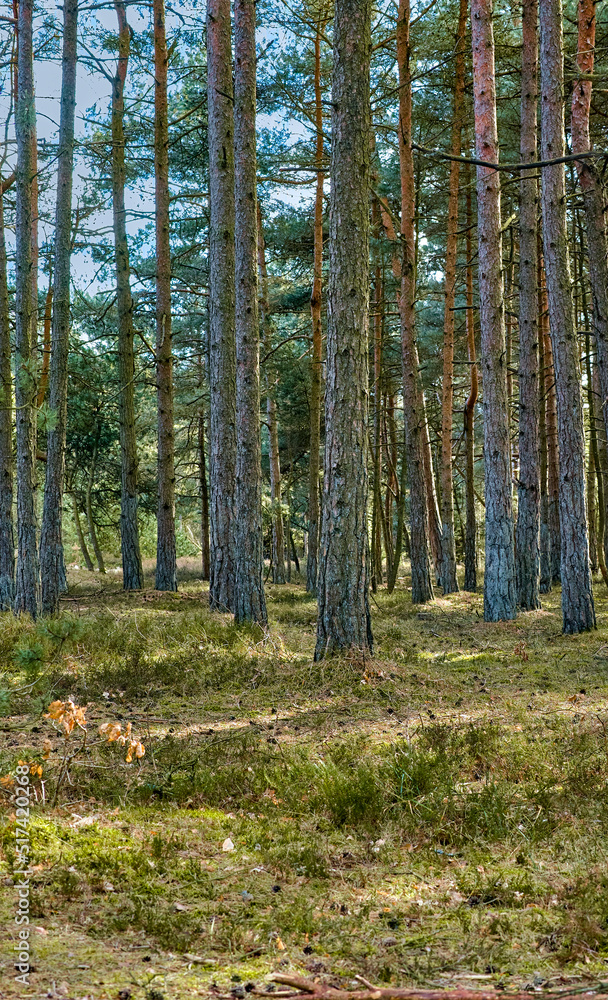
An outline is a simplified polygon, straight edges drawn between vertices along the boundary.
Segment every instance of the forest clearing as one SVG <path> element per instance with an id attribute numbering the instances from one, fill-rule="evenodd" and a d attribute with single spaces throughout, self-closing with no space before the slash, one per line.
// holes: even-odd
<path id="1" fill-rule="evenodd" d="M 18 688 L 2 727 L 1 773 L 10 773 L 19 758 L 41 766 L 32 808 L 32 971 L 28 989 L 11 985 L 13 891 L 2 892 L 2 996 L 115 997 L 239 996 L 253 984 L 263 990 L 271 973 L 289 972 L 353 990 L 357 974 L 378 985 L 536 990 L 578 988 L 605 980 L 608 949 L 608 879 L 606 866 L 608 678 L 608 601 L 598 600 L 598 631 L 582 638 L 561 635 L 558 595 L 512 623 L 484 623 L 480 596 L 461 593 L 438 599 L 422 611 L 412 605 L 402 580 L 391 596 L 379 593 L 371 608 L 378 650 L 373 660 L 344 656 L 313 663 L 316 605 L 302 585 L 269 586 L 269 632 L 211 613 L 194 572 L 181 570 L 180 594 L 126 594 L 81 570 L 53 630 L 17 620 L 2 632 L 1 659 L 5 686 Z M 63 754 L 63 735 L 44 714 L 52 700 L 70 698 L 85 709 L 93 746 L 74 758 L 55 807 L 51 806 Z M 99 725 L 127 721 L 145 745 L 145 757 L 127 765 L 124 748 L 98 740 Z M 6 885 L 14 858 L 12 823 L 4 813 L 2 884 Z"/>

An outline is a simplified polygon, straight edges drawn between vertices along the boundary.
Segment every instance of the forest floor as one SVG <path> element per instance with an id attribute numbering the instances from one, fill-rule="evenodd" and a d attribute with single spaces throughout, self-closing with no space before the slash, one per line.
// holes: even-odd
<path id="1" fill-rule="evenodd" d="M 546 597 L 542 611 L 520 615 L 514 623 L 484 624 L 481 595 L 460 593 L 414 608 L 403 580 L 391 597 L 381 590 L 372 600 L 375 655 L 371 661 L 349 656 L 313 664 L 316 608 L 301 585 L 268 586 L 270 630 L 234 626 L 229 617 L 209 612 L 192 564 L 183 568 L 179 594 L 144 593 L 123 595 L 118 577 L 74 572 L 60 618 L 36 624 L 6 615 L 0 623 L 0 775 L 6 776 L 0 791 L 0 997 L 115 998 L 142 1000 L 221 995 L 242 997 L 274 972 L 292 970 L 334 985 L 355 986 L 355 975 L 383 984 L 544 989 L 608 980 L 608 599 L 602 583 L 596 583 L 598 631 L 576 638 L 560 634 L 559 590 Z M 9 782 L 19 759 L 35 767 L 30 825 L 32 971 L 28 988 L 15 982 L 15 810 Z M 67 742 L 45 714 L 51 701 L 69 699 L 86 708 L 87 746 L 77 726 Z M 130 723 L 147 752 L 127 765 L 125 747 L 96 736 L 101 722 Z M 54 803 L 65 751 L 71 758 Z"/>

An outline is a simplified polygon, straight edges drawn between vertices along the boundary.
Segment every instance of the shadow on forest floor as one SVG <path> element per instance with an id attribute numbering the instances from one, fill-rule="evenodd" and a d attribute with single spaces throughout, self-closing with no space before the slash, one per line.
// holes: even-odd
<path id="1" fill-rule="evenodd" d="M 228 616 L 209 613 L 193 559 L 182 567 L 179 594 L 122 594 L 120 576 L 75 572 L 59 618 L 37 624 L 4 615 L 0 621 L 0 772 L 3 776 L 0 877 L 7 888 L 0 904 L 3 974 L 0 996 L 45 995 L 55 982 L 58 997 L 114 997 L 128 989 L 133 998 L 186 997 L 232 990 L 235 996 L 280 966 L 348 985 L 356 974 L 383 983 L 541 987 L 606 976 L 608 950 L 608 603 L 602 583 L 596 583 L 598 631 L 578 637 L 560 635 L 559 591 L 547 596 L 542 610 L 499 625 L 483 623 L 481 595 L 455 594 L 416 608 L 402 582 L 391 597 L 381 590 L 372 600 L 375 658 L 342 657 L 314 664 L 315 604 L 300 585 L 268 586 L 270 628 L 235 627 Z M 13 986 L 15 820 L 9 782 L 19 759 L 43 771 L 31 774 L 35 795 L 31 823 L 33 973 L 29 992 Z M 67 744 L 45 713 L 51 701 L 71 698 L 86 709 L 89 736 L 83 750 L 78 726 L 67 741 L 69 767 L 53 804 Z M 144 758 L 126 763 L 126 747 L 97 737 L 100 723 L 128 724 L 147 749 Z"/>

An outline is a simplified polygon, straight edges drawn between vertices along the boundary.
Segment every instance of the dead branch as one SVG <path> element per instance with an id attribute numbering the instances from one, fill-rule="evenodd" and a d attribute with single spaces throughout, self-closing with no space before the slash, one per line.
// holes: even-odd
<path id="1" fill-rule="evenodd" d="M 377 987 L 358 976 L 357 979 L 366 985 L 368 989 L 352 991 L 334 988 L 296 975 L 277 973 L 272 976 L 273 981 L 293 988 L 301 992 L 291 995 L 319 1000 L 496 1000 L 497 995 L 495 991 L 474 990 L 463 988 L 447 990 L 438 989 L 430 990 L 411 988 Z M 608 992 L 608 984 L 602 983 L 589 987 L 583 992 L 588 996 Z M 575 992 L 580 997 L 582 990 L 571 991 L 547 992 L 545 996 L 556 998 L 572 997 Z M 504 993 L 507 1000 L 530 1000 L 530 992 Z"/>

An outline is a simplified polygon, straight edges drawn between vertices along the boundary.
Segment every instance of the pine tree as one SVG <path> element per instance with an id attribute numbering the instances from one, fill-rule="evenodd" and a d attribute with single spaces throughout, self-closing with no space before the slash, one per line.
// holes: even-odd
<path id="1" fill-rule="evenodd" d="M 595 628 L 595 614 L 590 570 L 585 495 L 585 452 L 581 385 L 568 253 L 566 218 L 565 177 L 563 163 L 542 169 L 542 210 L 544 257 L 547 286 L 550 332 L 555 374 L 559 457 L 559 509 L 561 544 L 561 572 L 563 627 L 565 633 L 577 633 Z M 543 160 L 564 156 L 563 47 L 561 0 L 540 0 L 541 134 L 541 155 Z"/>
<path id="2" fill-rule="evenodd" d="M 505 359 L 506 355 L 502 257 L 500 192 L 499 172 L 488 167 L 477 166 L 478 240 L 480 316 L 484 415 L 485 523 L 484 619 L 488 621 L 508 620 L 516 617 L 516 598 L 510 462 L 508 404 Z M 498 162 L 498 150 L 492 0 L 471 0 L 476 156 L 486 162 Z"/>
<path id="3" fill-rule="evenodd" d="M 210 576 L 209 597 L 211 609 L 234 612 L 235 564 L 234 531 L 234 489 L 236 469 L 236 353 L 235 330 L 235 219 L 233 95 L 230 0 L 207 0 L 207 83 L 209 174 L 209 368 L 210 410 L 209 434 L 210 534 Z"/>
<path id="4" fill-rule="evenodd" d="M 327 341 L 326 352 L 325 441 L 322 528 L 319 558 L 317 639 L 314 657 L 318 660 L 338 649 L 372 650 L 372 637 L 368 598 L 367 553 L 367 451 L 369 226 L 371 0 L 337 0 L 335 9 L 333 58 L 331 175 Z"/>
<path id="5" fill-rule="evenodd" d="M 65 0 L 63 11 L 62 83 L 56 196 L 52 332 L 50 366 L 49 406 L 54 417 L 54 422 L 47 435 L 47 459 L 40 547 L 42 610 L 45 614 L 54 614 L 58 609 L 64 562 L 62 538 L 62 524 L 67 414 L 68 366 L 70 323 L 70 270 L 72 239 L 72 191 L 76 94 L 77 36 L 78 0 Z"/>

